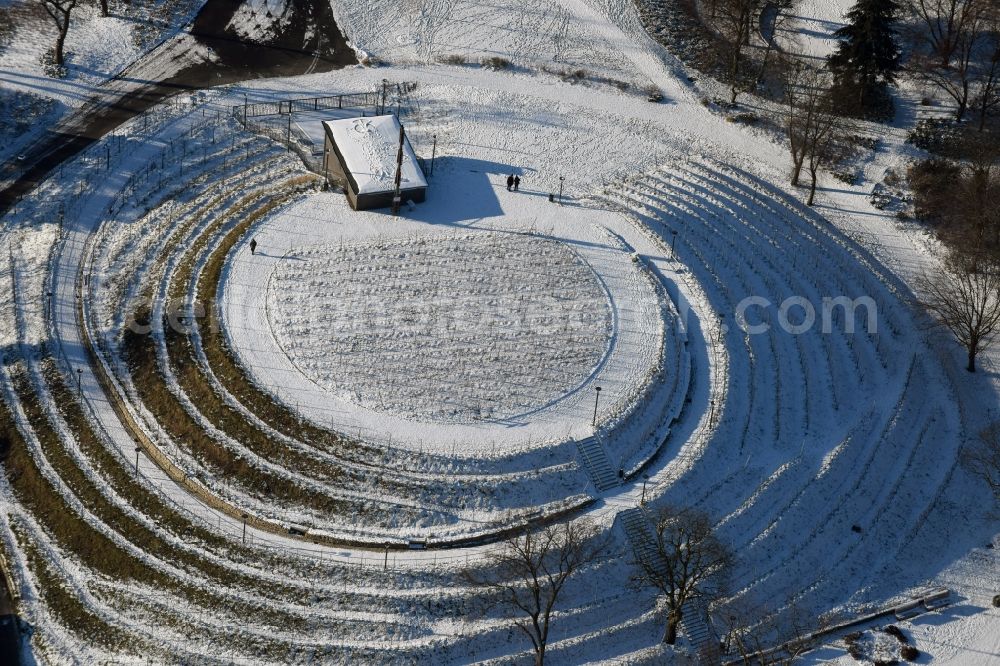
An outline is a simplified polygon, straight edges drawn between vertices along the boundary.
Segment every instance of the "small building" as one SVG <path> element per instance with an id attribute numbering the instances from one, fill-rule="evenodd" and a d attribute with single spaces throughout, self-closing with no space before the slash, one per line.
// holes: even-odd
<path id="1" fill-rule="evenodd" d="M 339 182 L 343 185 L 350 204 L 354 210 L 365 210 L 391 206 L 394 194 L 400 131 L 400 125 L 396 117 L 389 115 L 323 121 L 325 136 L 323 166 L 327 182 Z M 427 183 L 408 140 L 404 139 L 400 186 L 402 204 L 411 201 L 415 203 L 424 202 Z"/>

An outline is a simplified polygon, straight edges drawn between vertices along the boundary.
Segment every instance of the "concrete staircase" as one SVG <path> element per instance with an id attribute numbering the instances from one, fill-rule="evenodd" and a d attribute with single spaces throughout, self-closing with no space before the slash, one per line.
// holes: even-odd
<path id="1" fill-rule="evenodd" d="M 645 563 L 659 572 L 664 572 L 666 567 L 655 546 L 655 538 L 652 532 L 650 524 L 642 508 L 633 508 L 621 511 L 618 515 L 623 528 L 636 556 Z"/>
<path id="2" fill-rule="evenodd" d="M 620 480 L 612 466 L 603 447 L 597 439 L 593 436 L 577 442 L 581 457 L 588 472 L 597 490 L 601 492 L 620 485 Z"/>
<path id="3" fill-rule="evenodd" d="M 646 514 L 641 507 L 620 511 L 618 517 L 629 541 L 637 557 L 656 570 L 663 571 L 667 568 L 655 545 L 655 537 Z M 716 640 L 707 622 L 707 612 L 699 598 L 687 600 L 682 607 L 682 618 L 679 631 L 688 639 L 691 651 L 695 655 L 700 654 L 705 647 L 710 645 Z"/>
<path id="4" fill-rule="evenodd" d="M 716 640 L 707 622 L 707 613 L 698 597 L 687 601 L 682 607 L 682 618 L 680 624 L 681 633 L 686 636 L 693 654 L 700 654 L 705 647 L 710 645 Z"/>

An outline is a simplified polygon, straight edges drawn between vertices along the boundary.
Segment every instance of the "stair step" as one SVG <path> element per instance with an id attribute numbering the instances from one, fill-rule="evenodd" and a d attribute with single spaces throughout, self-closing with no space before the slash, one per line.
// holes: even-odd
<path id="1" fill-rule="evenodd" d="M 595 438 L 590 437 L 577 442 L 577 446 L 586 468 L 598 491 L 602 491 L 619 485 L 619 480 L 607 459 L 607 456 L 603 448 Z"/>

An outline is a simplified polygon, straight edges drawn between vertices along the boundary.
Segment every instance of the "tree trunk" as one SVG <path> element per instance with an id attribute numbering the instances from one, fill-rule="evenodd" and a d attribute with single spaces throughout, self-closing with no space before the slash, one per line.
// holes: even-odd
<path id="1" fill-rule="evenodd" d="M 545 644 L 540 644 L 536 651 L 535 662 L 535 666 L 543 666 L 544 662 L 545 652 Z"/>
<path id="2" fill-rule="evenodd" d="M 814 202 L 815 195 L 817 182 L 817 173 L 815 169 L 810 169 L 811 181 L 810 186 L 810 190 L 807 202 L 807 206 L 812 206 Z"/>
<path id="3" fill-rule="evenodd" d="M 793 169 L 791 181 L 791 186 L 798 186 L 800 178 L 800 175 L 803 164 L 803 158 L 793 158 Z"/>
<path id="4" fill-rule="evenodd" d="M 969 93 L 968 91 L 969 85 L 967 80 L 963 82 L 963 88 L 961 100 L 958 100 L 958 107 L 956 111 L 956 122 L 961 122 L 965 116 L 968 106 L 968 101 Z"/>
<path id="5" fill-rule="evenodd" d="M 976 361 L 977 351 L 974 345 L 970 345 L 968 349 L 968 360 L 967 371 L 971 373 L 976 373 Z"/>
<path id="6" fill-rule="evenodd" d="M 69 23 L 68 16 L 60 27 L 55 49 L 55 64 L 61 66 L 64 64 L 64 44 L 68 33 Z"/>
<path id="7" fill-rule="evenodd" d="M 102 17 L 108 17 L 109 13 L 108 0 L 100 0 L 101 12 Z"/>
<path id="8" fill-rule="evenodd" d="M 681 611 L 679 610 L 672 610 L 668 612 L 667 625 L 663 640 L 663 642 L 669 645 L 672 645 L 676 643 L 678 628 L 682 615 Z"/>

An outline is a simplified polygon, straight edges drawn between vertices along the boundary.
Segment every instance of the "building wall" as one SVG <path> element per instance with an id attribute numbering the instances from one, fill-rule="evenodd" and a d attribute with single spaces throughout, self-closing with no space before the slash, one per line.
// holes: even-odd
<path id="1" fill-rule="evenodd" d="M 365 210 L 391 207 L 394 194 L 393 192 L 378 192 L 380 193 L 358 194 L 356 202 L 352 202 L 352 206 L 357 210 Z M 404 205 L 407 201 L 412 201 L 415 203 L 421 203 L 425 201 L 426 193 L 426 188 L 415 188 L 401 190 L 401 201 Z"/>
<path id="2" fill-rule="evenodd" d="M 330 136 L 326 133 L 324 141 L 324 160 L 323 164 L 324 174 L 328 182 L 338 184 L 346 190 L 350 189 L 349 184 L 339 159 L 335 150 Z"/>

